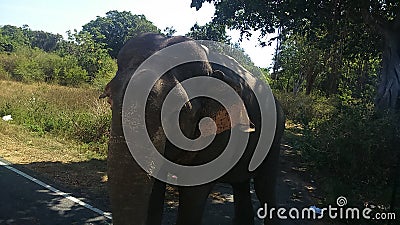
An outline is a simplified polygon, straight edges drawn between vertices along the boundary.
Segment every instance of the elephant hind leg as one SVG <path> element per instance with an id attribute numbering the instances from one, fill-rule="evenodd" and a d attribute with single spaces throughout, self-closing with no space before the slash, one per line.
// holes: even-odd
<path id="1" fill-rule="evenodd" d="M 207 198 L 213 186 L 213 183 L 203 185 L 191 187 L 179 187 L 179 199 L 178 216 L 176 225 L 201 225 L 204 210 Z"/>
<path id="2" fill-rule="evenodd" d="M 166 184 L 158 180 L 155 180 L 154 183 L 151 196 L 150 197 L 150 206 L 148 209 L 148 215 L 146 225 L 161 225 L 162 221 L 162 217 L 164 208 L 164 204 L 165 194 Z"/>
<path id="3" fill-rule="evenodd" d="M 267 203 L 268 208 L 277 207 L 276 196 L 276 187 L 278 171 L 279 161 L 279 144 L 274 143 L 268 156 L 267 157 L 267 161 L 262 164 L 258 170 L 256 175 L 254 178 L 254 185 L 257 196 L 260 202 L 260 206 L 262 207 Z M 275 214 L 271 220 L 269 214 L 264 220 L 264 225 L 279 225 L 279 221 Z"/>
<path id="4" fill-rule="evenodd" d="M 251 200 L 250 187 L 249 180 L 244 181 L 246 182 L 234 183 L 232 185 L 234 197 L 234 225 L 254 225 L 254 215 L 253 208 Z"/>

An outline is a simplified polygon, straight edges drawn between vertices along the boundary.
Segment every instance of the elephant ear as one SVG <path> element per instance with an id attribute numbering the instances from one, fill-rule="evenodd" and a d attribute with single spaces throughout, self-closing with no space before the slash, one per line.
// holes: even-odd
<path id="1" fill-rule="evenodd" d="M 218 70 L 214 70 L 211 76 L 219 79 L 223 81 L 225 80 L 225 75 L 222 71 Z"/>
<path id="2" fill-rule="evenodd" d="M 242 97 L 242 93 L 243 87 L 239 80 L 236 80 L 231 77 L 220 70 L 214 70 L 211 76 L 221 80 L 222 81 L 226 83 L 233 88 L 236 92 L 237 93 Z M 230 70 L 229 72 L 231 72 Z"/>
<path id="3" fill-rule="evenodd" d="M 235 104 L 229 107 L 236 113 L 234 114 L 238 117 L 232 118 L 228 120 L 224 117 L 229 117 L 225 110 L 223 113 L 219 112 L 216 115 L 215 121 L 217 121 L 217 127 L 222 128 L 221 131 L 227 130 L 224 127 L 230 127 L 230 120 L 233 119 L 234 126 L 239 125 L 242 131 L 247 133 L 251 133 L 255 131 L 255 127 L 253 122 L 250 119 L 246 113 L 242 111 L 242 109 Z M 221 80 L 226 83 L 230 86 L 237 92 L 240 97 L 242 97 L 243 86 L 238 79 L 237 81 L 229 75 L 235 76 L 231 73 L 228 73 L 228 75 L 223 72 L 219 70 L 214 70 L 211 76 Z M 229 124 L 226 126 L 225 122 Z M 217 133 L 219 133 L 218 130 L 217 128 Z M 219 124 L 218 122 L 223 123 Z"/>

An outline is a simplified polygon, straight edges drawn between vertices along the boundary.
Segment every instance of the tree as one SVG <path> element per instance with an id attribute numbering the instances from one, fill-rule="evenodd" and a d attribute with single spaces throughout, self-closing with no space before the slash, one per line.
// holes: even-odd
<path id="1" fill-rule="evenodd" d="M 152 22 L 148 21 L 144 15 L 134 15 L 130 12 L 125 11 L 121 12 L 117 11 L 108 11 L 105 17 L 99 17 L 99 16 L 95 19 L 84 25 L 82 31 L 90 33 L 94 39 L 98 43 L 104 43 L 106 48 L 109 49 L 109 53 L 111 57 L 116 58 L 120 49 L 124 44 L 127 40 L 138 35 L 142 33 L 149 32 L 155 32 L 160 33 L 160 31 Z"/>
<path id="2" fill-rule="evenodd" d="M 27 46 L 35 48 L 36 47 L 45 51 L 48 52 L 55 50 L 58 44 L 62 40 L 62 36 L 58 34 L 54 34 L 42 31 L 34 31 L 30 29 L 28 25 L 23 25 L 22 28 L 9 25 L 4 25 L 6 26 L 0 27 L 0 50 L 11 52 L 18 46 Z"/>
<path id="3" fill-rule="evenodd" d="M 279 75 L 275 75 L 275 80 L 279 80 L 282 84 L 279 88 L 284 90 L 287 92 L 291 91 L 295 94 L 304 89 L 307 95 L 311 93 L 314 87 L 317 77 L 322 74 L 322 69 L 325 59 L 325 53 L 312 43 L 308 42 L 306 37 L 298 35 L 291 35 L 282 42 L 278 55 L 280 68 Z"/>
<path id="4" fill-rule="evenodd" d="M 338 48 L 331 53 L 341 53 L 347 43 L 342 41 L 351 39 L 357 47 L 352 49 L 360 54 L 371 49 L 359 47 L 367 44 L 360 42 L 365 39 L 375 40 L 373 44 L 376 50 L 382 52 L 382 65 L 381 80 L 376 99 L 376 105 L 378 109 L 390 108 L 395 109 L 400 107 L 400 92 L 400 2 L 396 0 L 371 1 L 367 0 L 325 0 L 317 1 L 301 0 L 291 1 L 274 0 L 270 1 L 258 0 L 249 1 L 237 0 L 192 0 L 192 7 L 201 8 L 203 2 L 212 2 L 216 8 L 216 13 L 214 21 L 232 28 L 240 30 L 242 34 L 249 34 L 252 29 L 261 31 L 261 35 L 274 32 L 279 27 L 286 31 L 302 34 L 309 32 L 314 35 L 323 31 L 326 43 L 338 43 Z M 338 68 L 333 67 L 332 75 L 333 85 L 339 75 Z M 342 58 L 335 57 L 338 66 L 342 62 Z M 382 42 L 376 42 L 377 35 Z M 350 29 L 342 30 L 343 25 Z"/>
<path id="5" fill-rule="evenodd" d="M 98 43 L 94 41 L 92 35 L 85 31 L 77 32 L 75 29 L 75 32 L 68 31 L 68 40 L 64 41 L 60 43 L 57 51 L 60 56 L 65 57 L 74 57 L 78 60 L 78 65 L 87 71 L 87 75 L 88 79 L 87 82 L 92 83 L 97 79 L 109 79 L 111 78 L 110 74 L 114 75 L 116 68 L 116 64 L 113 60 L 108 53 L 104 43 Z"/>
<path id="6" fill-rule="evenodd" d="M 229 44 L 231 39 L 226 33 L 226 29 L 225 25 L 218 24 L 214 23 L 208 23 L 203 26 L 201 26 L 196 23 L 191 27 L 189 34 L 188 32 L 186 35 L 194 39 L 199 40 L 209 40 L 216 41 L 224 43 Z"/>
<path id="7" fill-rule="evenodd" d="M 0 51 L 5 51 L 10 52 L 14 51 L 20 46 L 28 46 L 29 44 L 29 40 L 26 36 L 21 28 L 10 25 L 5 25 L 1 27 L 0 28 Z"/>
<path id="8" fill-rule="evenodd" d="M 25 34 L 27 38 L 28 37 L 31 47 L 36 47 L 41 49 L 47 52 L 54 51 L 57 47 L 58 43 L 62 40 L 62 35 L 58 34 L 54 34 L 42 31 L 33 31 L 27 27 L 24 28 L 26 29 L 22 28 Z"/>
<path id="9" fill-rule="evenodd" d="M 255 75 L 263 78 L 263 75 L 259 68 L 255 66 L 250 57 L 245 52 L 241 47 L 239 43 L 231 43 L 231 37 L 226 34 L 226 26 L 210 22 L 202 26 L 195 23 L 190 30 L 186 35 L 187 36 L 192 38 L 196 40 L 206 40 L 215 41 L 214 45 L 210 43 L 207 43 L 211 45 L 206 47 L 212 47 L 213 51 L 222 52 L 220 53 L 226 54 L 234 58 L 243 66 L 249 71 Z"/>
<path id="10" fill-rule="evenodd" d="M 12 52 L 14 47 L 13 46 L 11 42 L 7 36 L 3 35 L 2 34 L 0 29 L 0 52 L 4 52 L 2 51 L 8 52 Z"/>
<path id="11" fill-rule="evenodd" d="M 177 32 L 173 26 L 169 27 L 166 27 L 163 31 L 164 35 L 168 37 L 171 37 L 172 36 Z"/>

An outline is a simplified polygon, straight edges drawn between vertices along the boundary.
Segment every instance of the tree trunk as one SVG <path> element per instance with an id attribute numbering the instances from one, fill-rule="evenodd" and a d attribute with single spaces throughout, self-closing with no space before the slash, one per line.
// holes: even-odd
<path id="1" fill-rule="evenodd" d="M 315 67 L 315 65 L 309 67 L 308 68 L 305 73 L 306 73 L 306 95 L 310 95 L 312 91 L 315 82 L 316 76 L 317 78 L 317 73 Z"/>
<path id="2" fill-rule="evenodd" d="M 383 53 L 382 64 L 382 68 L 381 81 L 379 85 L 377 95 L 376 102 L 376 106 L 378 110 L 392 109 L 399 109 L 400 105 L 399 99 L 400 89 L 400 32 L 395 29 L 387 29 L 385 33 L 385 44 Z"/>
<path id="3" fill-rule="evenodd" d="M 296 95 L 301 91 L 301 88 L 304 81 L 304 76 L 303 72 L 299 72 L 298 78 L 293 80 L 293 94 Z"/>

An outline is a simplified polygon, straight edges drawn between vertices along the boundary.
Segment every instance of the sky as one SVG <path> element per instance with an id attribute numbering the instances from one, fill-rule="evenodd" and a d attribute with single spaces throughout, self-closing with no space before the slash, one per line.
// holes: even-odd
<path id="1" fill-rule="evenodd" d="M 191 0 L 96 0 L 61 0 L 57 1 L 41 0 L 0 0 L 0 26 L 5 25 L 12 25 L 20 27 L 26 23 L 33 30 L 42 30 L 48 32 L 61 34 L 65 36 L 68 30 L 81 30 L 82 26 L 99 16 L 105 16 L 105 13 L 112 10 L 125 11 L 129 11 L 134 14 L 140 14 L 145 15 L 148 20 L 162 30 L 167 27 L 173 27 L 177 31 L 176 35 L 185 35 L 196 22 L 201 25 L 211 21 L 215 10 L 213 5 L 205 3 L 202 8 L 198 11 L 190 7 Z M 274 49 L 273 47 L 264 47 L 259 46 L 257 41 L 258 33 L 254 32 L 253 37 L 249 40 L 245 40 L 241 44 L 256 66 L 266 68 L 271 66 Z M 234 42 L 238 41 L 239 36 L 239 32 L 235 31 L 227 31 Z"/>

